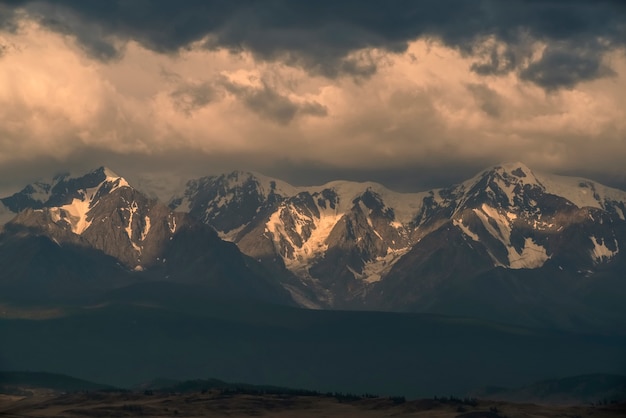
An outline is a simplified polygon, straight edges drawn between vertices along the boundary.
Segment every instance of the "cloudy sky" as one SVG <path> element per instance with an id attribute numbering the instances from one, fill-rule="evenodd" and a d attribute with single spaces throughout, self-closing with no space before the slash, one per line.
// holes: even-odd
<path id="1" fill-rule="evenodd" d="M 67 169 L 79 172 L 105 164 L 133 181 L 156 175 L 181 177 L 211 174 L 237 168 L 255 170 L 298 184 L 320 183 L 337 178 L 378 181 L 398 190 L 414 190 L 458 181 L 498 162 L 520 160 L 536 170 L 587 176 L 626 189 L 626 2 L 621 0 L 557 1 L 510 0 L 354 1 L 225 0 L 221 1 L 114 0 L 0 1 L 0 190 L 12 190 L 30 180 Z"/>

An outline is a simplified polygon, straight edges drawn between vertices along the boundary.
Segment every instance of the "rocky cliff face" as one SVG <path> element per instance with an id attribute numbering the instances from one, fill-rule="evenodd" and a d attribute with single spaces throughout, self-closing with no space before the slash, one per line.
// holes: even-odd
<path id="1" fill-rule="evenodd" d="M 236 243 L 243 252 L 269 265 L 285 267 L 297 278 L 298 284 L 289 288 L 316 306 L 342 306 L 335 302 L 353 299 L 367 283 L 380 279 L 382 273 L 409 248 L 412 241 L 409 214 L 412 206 L 420 202 L 411 200 L 419 194 L 406 196 L 392 192 L 375 183 L 334 182 L 323 186 L 307 188 L 296 188 L 278 180 L 251 173 L 235 172 L 227 175 L 203 178 L 189 182 L 187 189 L 170 203 L 170 208 L 189 211 L 191 215 L 214 227 L 221 236 Z M 398 204 L 400 213 L 385 203 L 385 197 Z"/>
<path id="2" fill-rule="evenodd" d="M 407 194 L 393 192 L 378 184 L 337 181 L 315 187 L 297 187 L 258 174 L 239 172 L 193 180 L 167 207 L 134 189 L 122 178 L 104 167 L 80 177 L 58 176 L 49 182 L 38 182 L 1 201 L 5 211 L 19 210 L 0 238 L 11 245 L 0 246 L 0 263 L 19 237 L 42 236 L 63 248 L 95 251 L 138 277 L 208 285 L 232 295 L 264 295 L 265 299 L 289 303 L 289 295 L 302 306 L 321 308 L 403 310 L 495 318 L 525 324 L 553 323 L 559 325 L 625 322 L 626 262 L 626 193 L 584 179 L 536 174 L 520 162 L 491 167 L 471 179 L 447 188 Z M 8 266 L 17 278 L 21 273 L 13 266 Z"/>
<path id="3" fill-rule="evenodd" d="M 77 177 L 57 176 L 52 183 L 38 183 L 37 187 L 28 187 L 19 193 L 3 200 L 9 208 L 22 209 L 5 227 L 0 239 L 0 243 L 12 243 L 0 248 L 0 253 L 16 245 L 28 247 L 24 240 L 31 242 L 33 237 L 42 237 L 51 241 L 63 250 L 55 248 L 53 252 L 74 251 L 95 253 L 103 255 L 94 265 L 94 269 L 109 269 L 108 265 L 116 263 L 119 267 L 112 275 L 130 278 L 129 282 L 136 280 L 164 280 L 205 285 L 221 291 L 227 290 L 231 296 L 255 295 L 261 298 L 290 304 L 288 294 L 270 277 L 255 266 L 255 262 L 247 258 L 232 244 L 222 241 L 212 229 L 184 213 L 174 212 L 154 199 L 150 199 L 129 185 L 127 181 L 106 168 L 102 167 L 85 175 Z M 50 273 L 56 281 L 64 269 L 74 269 L 66 266 L 60 269 L 53 268 Z M 54 257 L 43 247 L 36 247 L 48 255 L 40 255 L 54 264 Z M 93 275 L 88 270 L 76 271 L 75 278 Z M 117 286 L 125 284 L 111 278 L 110 282 Z M 68 257 L 58 256 L 59 261 L 68 262 Z M 32 190 L 45 191 L 35 195 Z M 137 272 L 136 276 L 128 275 L 131 271 Z M 5 259 L 15 264 L 20 261 Z M 45 276 L 47 272 L 38 272 Z"/>
<path id="4" fill-rule="evenodd" d="M 172 212 L 155 200 L 149 199 L 129 185 L 126 180 L 104 167 L 77 178 L 56 177 L 54 184 L 39 183 L 38 187 L 46 192 L 38 195 L 39 199 L 35 200 L 32 194 L 24 193 L 34 189 L 29 186 L 21 192 L 7 199 L 11 207 L 23 208 L 12 222 L 35 229 L 60 243 L 81 244 L 101 251 L 106 254 L 114 257 L 128 268 L 140 270 L 155 263 L 166 241 L 173 236 L 178 228 L 188 222 L 183 214 Z M 29 203 L 33 206 L 24 208 Z"/>
<path id="5" fill-rule="evenodd" d="M 432 302 L 433 297 L 445 298 L 441 289 L 458 286 L 458 282 L 476 277 L 497 276 L 504 270 L 506 277 L 515 278 L 532 271 L 536 276 L 582 278 L 609 274 L 618 275 L 624 258 L 620 251 L 626 244 L 626 192 L 607 188 L 589 180 L 536 174 L 520 162 L 491 167 L 464 183 L 447 188 L 412 194 L 395 193 L 375 183 L 334 182 L 314 187 L 296 187 L 251 173 L 240 172 L 191 181 L 181 198 L 172 200 L 170 207 L 185 210 L 215 228 L 221 235 L 237 244 L 243 252 L 268 263 L 284 265 L 298 280 L 290 283 L 292 290 L 314 305 L 339 308 L 362 308 L 396 310 L 427 310 L 427 306 L 444 305 Z"/>

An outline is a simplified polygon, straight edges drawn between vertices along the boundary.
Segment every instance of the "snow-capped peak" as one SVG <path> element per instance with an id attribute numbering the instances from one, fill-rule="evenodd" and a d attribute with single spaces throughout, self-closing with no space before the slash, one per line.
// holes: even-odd
<path id="1" fill-rule="evenodd" d="M 494 166 L 483 171 L 472 178 L 448 190 L 448 194 L 455 200 L 457 212 L 464 209 L 469 203 L 472 207 L 482 204 L 485 198 L 489 199 L 495 206 L 513 207 L 519 204 L 523 199 L 524 190 L 531 189 L 543 190 L 544 186 L 530 169 L 521 162 L 513 162 Z"/>
<path id="2" fill-rule="evenodd" d="M 91 224 L 91 220 L 87 213 L 98 203 L 98 199 L 105 194 L 109 194 L 122 187 L 130 187 L 127 181 L 106 167 L 101 167 L 77 178 L 65 178 L 52 189 L 52 193 L 58 193 L 58 196 L 52 196 L 47 202 L 52 218 L 55 222 L 64 221 L 70 225 L 72 231 L 80 236 Z M 55 200 L 61 201 L 56 205 Z"/>
<path id="3" fill-rule="evenodd" d="M 491 168 L 491 170 L 505 172 L 510 173 L 518 177 L 523 178 L 527 176 L 533 176 L 532 170 L 528 166 L 523 163 L 519 161 L 513 162 L 504 162 L 495 166 Z"/>
<path id="4" fill-rule="evenodd" d="M 578 208 L 591 207 L 601 209 L 617 215 L 623 220 L 626 218 L 626 192 L 601 185 L 590 180 L 581 178 L 560 176 L 535 172 L 522 163 L 518 162 L 497 165 L 483 171 L 471 179 L 447 190 L 448 194 L 456 201 L 457 212 L 466 207 L 468 202 L 473 206 L 480 205 L 486 197 L 494 204 L 498 206 L 515 208 L 532 207 L 536 205 L 538 197 L 548 195 L 556 196 L 566 200 Z"/>
<path id="5" fill-rule="evenodd" d="M 94 170 L 93 170 L 86 174 L 78 177 L 73 178 L 78 180 L 85 179 L 94 176 L 98 179 L 97 181 L 105 182 L 114 183 L 114 188 L 124 187 L 130 187 L 129 183 L 121 176 L 117 174 L 112 170 L 106 166 L 102 166 Z"/>
<path id="6" fill-rule="evenodd" d="M 58 207 L 71 203 L 72 199 L 77 198 L 82 200 L 87 189 L 99 188 L 104 183 L 108 183 L 107 187 L 102 189 L 102 193 L 109 193 L 120 187 L 130 187 L 127 181 L 106 167 L 100 167 L 85 174 L 73 175 L 68 172 L 59 173 L 48 179 L 41 179 L 28 185 L 13 195 L 1 198 L 0 201 L 11 213 L 16 214 L 26 209 L 38 209 Z"/>
<path id="7" fill-rule="evenodd" d="M 588 207 L 592 207 L 611 211 L 615 211 L 622 220 L 626 219 L 624 215 L 626 214 L 624 207 L 626 203 L 626 192 L 618 189 L 613 189 L 584 178 L 561 176 L 546 174 L 541 174 L 540 178 L 545 187 L 545 192 L 565 198 L 579 208 Z"/>
<path id="8" fill-rule="evenodd" d="M 349 210 L 353 206 L 353 201 L 368 192 L 372 192 L 379 197 L 381 201 L 388 207 L 393 209 L 395 220 L 404 224 L 408 223 L 414 218 L 416 213 L 421 209 L 424 197 L 429 194 L 425 192 L 413 193 L 402 193 L 393 191 L 378 183 L 374 182 L 359 182 L 338 180 L 330 182 L 320 186 L 305 187 L 301 187 L 300 190 L 320 193 L 325 190 L 332 190 L 338 195 L 338 211 L 343 213 Z"/>
<path id="9" fill-rule="evenodd" d="M 122 177 L 118 175 L 106 166 L 102 166 L 99 170 L 101 170 L 107 177 L 108 178 L 118 178 Z"/>
<path id="10" fill-rule="evenodd" d="M 541 181 L 537 178 L 532 170 L 524 164 L 520 162 L 512 162 L 497 165 L 484 170 L 480 173 L 471 179 L 466 181 L 462 184 L 466 189 L 470 189 L 474 186 L 481 184 L 488 186 L 492 181 L 503 189 L 508 189 L 517 185 L 523 186 L 528 185 L 532 187 L 536 186 L 543 188 Z"/>
<path id="11" fill-rule="evenodd" d="M 295 196 L 298 192 L 297 188 L 283 181 L 263 175 L 263 174 L 251 171 L 234 171 L 226 176 L 230 186 L 242 186 L 246 181 L 251 181 L 257 184 L 260 194 L 266 198 L 271 194 L 276 194 L 285 197 Z"/>
<path id="12" fill-rule="evenodd" d="M 541 181 L 537 178 L 532 170 L 524 164 L 520 162 L 514 162 L 510 163 L 504 163 L 491 169 L 502 176 L 510 179 L 514 178 L 516 183 L 533 185 L 537 185 L 541 186 Z"/>

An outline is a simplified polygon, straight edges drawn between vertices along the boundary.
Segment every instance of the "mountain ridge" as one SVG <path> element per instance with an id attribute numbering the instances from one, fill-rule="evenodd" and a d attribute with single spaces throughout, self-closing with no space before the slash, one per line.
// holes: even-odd
<path id="1" fill-rule="evenodd" d="M 332 181 L 320 186 L 298 187 L 260 174 L 241 171 L 192 179 L 167 207 L 137 190 L 104 166 L 78 178 L 58 176 L 55 184 L 39 183 L 1 201 L 12 207 L 23 201 L 36 206 L 20 212 L 11 223 L 42 230 L 54 240 L 93 247 L 113 256 L 129 269 L 161 271 L 163 275 L 178 275 L 176 266 L 169 268 L 170 258 L 162 256 L 165 247 L 179 255 L 178 271 L 204 257 L 203 252 L 187 246 L 184 252 L 171 245 L 176 229 L 184 225 L 191 231 L 207 228 L 208 242 L 229 241 L 253 260 L 243 263 L 268 275 L 298 304 L 309 308 L 430 311 L 459 314 L 502 315 L 522 325 L 552 324 L 571 328 L 578 322 L 594 327 L 626 316 L 619 308 L 614 316 L 597 301 L 610 290 L 626 296 L 626 284 L 619 280 L 625 262 L 622 248 L 626 248 L 626 193 L 586 179 L 538 174 L 520 162 L 493 165 L 458 185 L 416 193 L 398 193 L 372 182 Z M 520 309 L 517 316 L 504 304 L 494 302 L 499 299 L 510 301 Z M 537 302 L 565 306 L 563 313 L 544 308 Z M 494 307 L 494 311 L 485 311 L 474 304 L 478 299 Z M 458 300 L 462 288 L 475 302 Z M 593 304 L 584 292 L 596 295 Z M 468 312 L 459 311 L 454 305 L 467 307 Z M 218 259 L 210 269 L 221 269 Z M 561 285 L 563 296 L 554 290 Z M 487 299 L 474 288 L 489 294 Z"/>
<path id="2" fill-rule="evenodd" d="M 213 291 L 228 297 L 257 297 L 265 300 L 291 303 L 287 292 L 233 244 L 222 241 L 212 228 L 197 221 L 186 214 L 169 210 L 166 206 L 134 189 L 126 180 L 104 166 L 78 177 L 56 176 L 53 184 L 40 183 L 43 194 L 28 186 L 21 192 L 6 199 L 11 204 L 38 202 L 31 207 L 26 207 L 4 226 L 0 235 L 0 267 L 6 272 L 0 283 L 4 299 L 29 300 L 29 292 L 35 294 L 44 293 L 35 299 L 39 300 L 48 293 L 58 298 L 95 296 L 99 292 L 140 282 L 161 281 L 202 284 L 206 292 Z"/>
<path id="3" fill-rule="evenodd" d="M 455 186 L 416 193 L 397 193 L 371 182 L 360 183 L 337 181 L 320 186 L 288 188 L 290 193 L 269 193 L 264 200 L 254 173 L 237 173 L 237 177 L 246 179 L 233 188 L 211 188 L 212 181 L 218 183 L 229 175 L 203 177 L 201 182 L 213 192 L 211 196 L 194 189 L 199 183 L 190 182 L 185 193 L 188 205 L 184 207 L 175 199 L 170 202 L 170 208 L 188 210 L 193 216 L 214 227 L 222 237 L 238 244 L 242 250 L 255 257 L 276 259 L 280 257 L 288 268 L 311 284 L 316 284 L 311 271 L 326 275 L 333 266 L 315 266 L 319 260 L 340 253 L 341 257 L 333 262 L 348 265 L 342 274 L 347 282 L 349 274 L 368 283 L 376 282 L 419 241 L 451 220 L 454 227 L 463 233 L 463 239 L 477 242 L 482 240 L 489 244 L 487 249 L 494 267 L 501 266 L 514 269 L 539 268 L 552 257 L 548 249 L 545 235 L 578 222 L 585 216 L 601 215 L 603 221 L 624 221 L 626 193 L 585 179 L 534 174 L 525 164 L 516 162 L 494 166 Z M 616 241 L 609 238 L 593 236 L 585 246 L 594 255 L 597 262 L 613 257 L 618 250 Z M 238 214 L 237 219 L 227 217 L 233 212 Z M 228 210 L 234 200 L 233 211 Z"/>

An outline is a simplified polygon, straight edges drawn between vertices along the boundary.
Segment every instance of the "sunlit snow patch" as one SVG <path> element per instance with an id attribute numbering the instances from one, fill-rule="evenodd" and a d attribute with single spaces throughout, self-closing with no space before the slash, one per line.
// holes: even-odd
<path id="1" fill-rule="evenodd" d="M 525 240 L 524 246 L 521 253 L 520 253 L 512 247 L 507 247 L 509 260 L 509 267 L 512 269 L 521 269 L 523 268 L 532 269 L 541 267 L 550 257 L 548 256 L 545 248 L 535 243 L 532 239 L 527 237 Z"/>
<path id="2" fill-rule="evenodd" d="M 502 215 L 499 211 L 483 203 L 481 210 L 474 209 L 475 214 L 478 216 L 486 230 L 495 238 L 499 240 L 506 247 L 508 254 L 508 267 L 514 269 L 529 268 L 529 269 L 541 267 L 550 258 L 547 254 L 546 249 L 533 241 L 532 238 L 525 238 L 524 246 L 520 253 L 512 246 L 510 240 L 511 232 L 510 219 L 512 218 L 507 212 L 507 216 Z M 495 221 L 495 228 L 489 220 Z"/>
<path id="3" fill-rule="evenodd" d="M 150 218 L 149 216 L 145 216 L 144 221 L 145 221 L 144 226 L 140 240 L 143 241 L 144 241 L 147 236 L 149 232 L 151 227 Z"/>
<path id="4" fill-rule="evenodd" d="M 105 183 L 112 183 L 113 185 L 109 193 L 122 187 L 129 187 L 126 180 L 105 168 L 104 173 L 106 177 L 104 181 L 92 188 L 82 189 L 78 191 L 82 194 L 81 198 L 74 198 L 71 203 L 59 207 L 51 208 L 50 213 L 53 221 L 58 222 L 62 219 L 69 223 L 73 233 L 80 235 L 91 225 L 91 219 L 88 219 L 88 213 L 95 204 L 94 199 Z"/>
<path id="5" fill-rule="evenodd" d="M 285 263 L 288 268 L 293 269 L 304 265 L 308 265 L 310 261 L 320 256 L 327 250 L 328 246 L 326 240 L 337 223 L 342 217 L 344 213 L 338 213 L 333 209 L 327 209 L 317 206 L 320 213 L 320 218 L 309 216 L 301 213 L 294 206 L 289 206 L 290 213 L 296 217 L 295 221 L 296 233 L 304 239 L 302 235 L 302 225 L 312 223 L 310 236 L 303 242 L 302 246 L 298 246 L 292 241 L 280 216 L 281 210 L 274 212 L 267 223 L 265 228 L 271 233 L 276 246 L 280 242 L 281 238 L 287 241 L 293 249 L 293 257 L 285 256 Z"/>
<path id="6" fill-rule="evenodd" d="M 171 233 L 175 233 L 176 231 L 177 226 L 176 223 L 176 218 L 172 215 L 170 215 L 168 219 L 168 226 Z"/>
<path id="7" fill-rule="evenodd" d="M 606 246 L 605 240 L 599 240 L 594 236 L 590 236 L 590 239 L 594 245 L 594 247 L 590 252 L 593 259 L 595 263 L 599 263 L 607 261 L 613 258 L 619 252 L 618 241 L 614 240 L 616 250 L 612 250 Z"/>
<path id="8" fill-rule="evenodd" d="M 463 224 L 462 219 L 454 219 L 453 221 L 453 225 L 454 225 L 461 229 L 462 232 L 469 237 L 474 241 L 479 242 L 480 240 L 477 234 L 476 234 L 469 229 L 469 227 Z"/>

